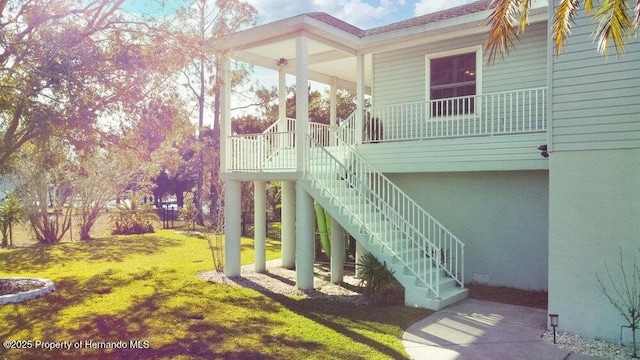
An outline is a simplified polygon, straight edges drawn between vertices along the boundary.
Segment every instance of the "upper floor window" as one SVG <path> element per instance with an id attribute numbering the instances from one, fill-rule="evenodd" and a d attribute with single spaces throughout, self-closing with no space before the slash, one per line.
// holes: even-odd
<path id="1" fill-rule="evenodd" d="M 475 95 L 477 95 L 477 51 L 445 56 L 428 58 L 429 78 L 429 100 L 431 100 L 431 116 L 444 116 L 449 115 L 472 114 L 475 112 Z"/>

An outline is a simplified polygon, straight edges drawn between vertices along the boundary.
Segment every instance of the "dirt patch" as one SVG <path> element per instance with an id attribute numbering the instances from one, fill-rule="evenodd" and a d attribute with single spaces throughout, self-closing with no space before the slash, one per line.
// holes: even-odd
<path id="1" fill-rule="evenodd" d="M 0 296 L 20 293 L 42 288 L 47 284 L 39 280 L 29 279 L 0 279 Z"/>
<path id="2" fill-rule="evenodd" d="M 477 299 L 522 306 L 544 309 L 548 309 L 548 293 L 545 291 L 534 291 L 518 289 L 507 287 L 482 285 L 476 284 L 468 284 L 467 287 L 469 290 L 469 298 Z"/>

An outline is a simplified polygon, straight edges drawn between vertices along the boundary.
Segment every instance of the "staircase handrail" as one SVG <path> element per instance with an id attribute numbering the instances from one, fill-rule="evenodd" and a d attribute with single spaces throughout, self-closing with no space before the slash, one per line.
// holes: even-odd
<path id="1" fill-rule="evenodd" d="M 282 120 L 278 119 L 266 129 L 262 132 L 263 134 L 281 132 L 278 128 Z M 287 121 L 287 131 L 283 131 L 286 132 L 295 131 L 295 125 L 296 119 L 290 118 L 286 118 L 283 120 Z"/>
<path id="2" fill-rule="evenodd" d="M 344 163 L 311 139 L 311 148 L 317 148 L 340 169 L 341 174 L 337 173 L 331 175 L 335 177 L 342 176 L 348 178 L 351 187 L 358 188 L 360 192 L 365 193 L 363 198 L 370 204 L 375 207 L 386 220 L 392 223 L 395 227 L 387 230 L 402 231 L 411 242 L 409 246 L 427 255 L 429 263 L 416 261 L 420 259 L 404 259 L 400 253 L 402 245 L 392 243 L 382 238 L 381 233 L 377 233 L 371 228 L 369 232 L 387 249 L 396 255 L 407 268 L 438 296 L 438 279 L 431 270 L 434 266 L 441 269 L 464 288 L 464 244 L 416 203 L 384 175 L 378 171 L 352 147 L 342 142 L 341 151 L 347 151 L 339 156 L 349 160 L 349 165 Z M 324 184 L 322 179 L 313 175 L 310 166 L 308 164 L 306 170 L 327 192 L 333 191 Z M 372 180 L 373 186 L 362 180 L 362 174 L 367 174 L 366 179 Z M 368 227 L 365 219 L 359 219 L 364 226 Z M 402 208 L 394 204 L 404 204 Z M 429 235 L 438 239 L 431 240 Z M 349 204 L 343 204 L 346 209 Z"/>
<path id="3" fill-rule="evenodd" d="M 450 238 L 453 246 L 453 251 L 450 246 L 445 248 L 445 260 L 450 260 L 443 262 L 451 264 L 454 256 L 456 260 L 454 268 L 442 266 L 443 270 L 454 279 L 464 289 L 464 250 L 465 244 L 418 204 L 401 189 L 383 174 L 378 171 L 373 165 L 360 155 L 355 146 L 355 141 L 352 142 L 347 139 L 338 138 L 346 132 L 336 132 L 336 143 L 343 158 L 346 158 L 346 153 L 353 154 L 359 161 L 367 166 L 370 172 L 380 177 L 393 188 L 402 199 L 402 201 L 410 204 L 416 208 L 421 213 L 420 217 L 428 220 L 420 223 L 430 225 L 425 229 L 419 229 L 419 231 L 430 233 L 435 237 L 435 229 L 430 226 L 432 223 L 435 228 L 444 233 L 444 236 Z M 355 127 L 355 110 L 341 125 Z M 430 236 L 427 236 L 430 242 L 433 242 Z M 443 244 L 439 244 L 437 248 L 441 248 Z M 405 219 L 410 224 L 414 223 Z M 450 252 L 446 256 L 446 251 Z M 437 237 L 441 238 L 442 235 Z"/>
<path id="4" fill-rule="evenodd" d="M 355 145 L 356 142 L 355 137 L 355 117 L 357 113 L 358 109 L 356 109 L 343 120 L 339 122 L 337 130 L 335 136 L 337 145 L 343 145 L 341 144 L 351 145 Z"/>

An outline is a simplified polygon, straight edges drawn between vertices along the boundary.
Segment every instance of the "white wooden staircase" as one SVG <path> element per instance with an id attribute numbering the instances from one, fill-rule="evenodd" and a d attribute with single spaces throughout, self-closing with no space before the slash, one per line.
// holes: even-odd
<path id="1" fill-rule="evenodd" d="M 405 287 L 405 305 L 437 310 L 465 298 L 468 292 L 464 287 L 464 244 L 425 211 L 400 189 L 359 155 L 354 146 L 355 142 L 354 112 L 339 128 L 333 140 L 326 137 L 329 131 L 316 123 L 307 136 L 310 146 L 304 146 L 304 169 L 298 183 L 321 205 L 367 250 L 394 272 L 396 279 Z M 278 122 L 261 134 L 238 135 L 230 138 L 231 161 L 230 169 L 234 171 L 251 172 L 296 172 L 297 157 L 294 120 L 288 118 L 285 126 Z"/>
<path id="2" fill-rule="evenodd" d="M 464 288 L 464 244 L 422 209 L 387 178 L 372 167 L 350 146 L 324 147 L 310 139 L 311 145 L 306 155 L 306 169 L 301 184 L 309 194 L 333 216 L 361 245 L 381 262 L 385 263 L 405 289 L 405 305 L 438 310 L 467 297 L 468 290 Z"/>

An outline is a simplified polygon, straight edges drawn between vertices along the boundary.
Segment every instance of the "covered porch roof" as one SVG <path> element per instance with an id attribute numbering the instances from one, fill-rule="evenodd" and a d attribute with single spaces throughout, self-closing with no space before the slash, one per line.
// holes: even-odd
<path id="1" fill-rule="evenodd" d="M 364 83 L 365 91 L 369 94 L 372 86 L 372 53 L 385 51 L 434 42 L 467 35 L 487 32 L 487 18 L 492 11 L 491 0 L 481 0 L 473 3 L 383 26 L 367 30 L 363 30 L 325 13 L 308 13 L 243 30 L 214 40 L 211 44 L 212 48 L 229 50 L 233 59 L 278 71 L 282 68 L 287 74 L 296 75 L 296 37 L 302 35 L 308 37 L 308 75 L 310 80 L 326 84 L 336 80 L 338 87 L 352 90 L 356 89 L 357 77 L 357 55 L 364 55 Z M 544 0 L 533 3 L 530 13 L 529 22 L 546 21 L 548 1 Z M 286 65 L 282 65 L 281 59 L 286 60 Z"/>

